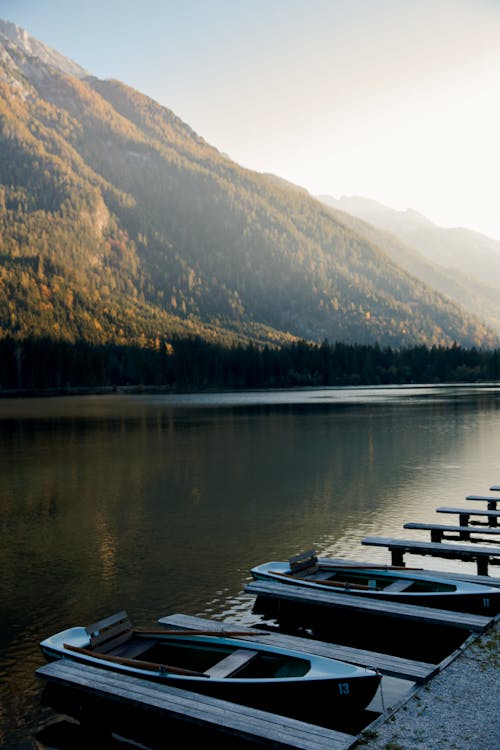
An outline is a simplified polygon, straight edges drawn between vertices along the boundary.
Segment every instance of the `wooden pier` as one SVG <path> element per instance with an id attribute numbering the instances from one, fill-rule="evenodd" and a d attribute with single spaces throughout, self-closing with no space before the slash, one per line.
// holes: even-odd
<path id="1" fill-rule="evenodd" d="M 441 506 L 436 509 L 436 512 L 441 513 L 459 515 L 459 523 L 461 526 L 474 525 L 487 525 L 491 527 L 497 527 L 500 514 L 500 510 L 488 510 L 464 508 Z M 476 520 L 476 516 L 484 520 L 484 522 Z M 470 519 L 474 516 L 474 520 Z"/>
<path id="2" fill-rule="evenodd" d="M 431 542 L 440 542 L 444 540 L 454 540 L 469 541 L 473 543 L 488 543 L 497 541 L 496 537 L 500 536 L 500 527 L 494 528 L 487 526 L 458 526 L 441 524 L 412 522 L 408 522 L 403 525 L 405 529 L 425 530 L 430 531 Z M 485 539 L 484 536 L 489 537 Z"/>
<path id="3" fill-rule="evenodd" d="M 437 673 L 438 667 L 434 664 L 402 658 L 388 654 L 380 653 L 364 649 L 359 649 L 328 642 L 324 642 L 260 629 L 248 628 L 248 642 L 254 642 L 268 644 L 344 661 L 355 665 L 378 670 L 381 674 L 402 679 L 413 681 L 420 684 L 426 682 Z M 220 634 L 229 629 L 236 627 L 236 623 L 216 621 L 209 619 L 179 614 L 174 614 L 159 619 L 159 623 L 167 627 L 182 630 L 194 630 L 201 629 Z"/>
<path id="4" fill-rule="evenodd" d="M 253 595 L 318 607 L 331 610 L 336 609 L 358 616 L 373 615 L 421 624 L 436 625 L 476 632 L 482 632 L 491 624 L 491 617 L 414 605 L 395 603 L 382 600 L 370 601 L 360 596 L 315 589 L 306 590 L 296 585 L 266 581 L 255 581 L 245 586 L 245 591 Z"/>
<path id="5" fill-rule="evenodd" d="M 148 718 L 194 724 L 201 729 L 245 741 L 264 742 L 269 746 L 284 750 L 344 750 L 354 744 L 355 736 L 248 707 L 169 686 L 95 667 L 65 660 L 57 660 L 38 669 L 37 674 L 44 679 L 65 689 L 75 690 L 81 695 L 104 702 L 109 712 L 117 708 L 124 712 L 133 710 Z"/>
<path id="6" fill-rule="evenodd" d="M 423 542 L 405 539 L 398 539 L 386 537 L 367 537 L 362 540 L 363 545 L 379 546 L 388 548 L 391 553 L 392 565 L 397 566 L 404 566 L 404 554 L 427 555 L 476 563 L 478 575 L 488 576 L 488 564 L 500 564 L 500 547 L 481 547 L 476 544 L 467 545 L 447 544 L 436 542 Z"/>
<path id="7" fill-rule="evenodd" d="M 486 496 L 478 495 L 470 495 L 466 497 L 466 501 L 487 502 L 487 510 L 497 510 L 497 504 L 500 500 L 499 498 L 495 497 Z"/>
<path id="8" fill-rule="evenodd" d="M 291 614 L 295 626 L 310 627 L 299 619 L 307 611 L 315 612 L 324 627 L 324 638 L 341 639 L 347 633 L 347 641 L 339 643 L 299 636 L 278 630 L 245 627 L 237 623 L 177 614 L 160 617 L 159 624 L 169 629 L 203 631 L 221 634 L 236 628 L 249 643 L 263 643 L 338 660 L 379 671 L 383 678 L 395 678 L 412 682 L 405 697 L 387 711 L 372 714 L 371 724 L 364 718 L 363 729 L 372 729 L 385 720 L 412 694 L 443 670 L 471 643 L 500 618 L 368 598 L 334 590 L 301 587 L 290 583 L 258 580 L 245 585 L 244 592 L 267 602 L 274 602 L 287 619 Z M 351 726 L 339 724 L 333 729 L 293 718 L 230 702 L 91 665 L 61 659 L 39 668 L 36 673 L 50 686 L 76 696 L 77 717 L 93 726 L 101 715 L 108 732 L 114 722 L 122 722 L 133 731 L 152 731 L 158 726 L 160 739 L 177 731 L 185 743 L 190 730 L 213 734 L 219 747 L 263 745 L 284 750 L 346 750 L 360 740 Z M 488 575 L 488 565 L 500 564 L 500 547 L 482 546 L 500 534 L 498 523 L 500 498 L 470 494 L 465 499 L 472 503 L 485 503 L 488 509 L 438 507 L 436 512 L 459 514 L 459 525 L 409 522 L 403 528 L 430 532 L 430 542 L 369 536 L 361 544 L 388 548 L 394 565 L 404 567 L 404 554 L 427 555 L 476 563 L 478 574 L 411 569 L 411 577 L 433 575 L 500 588 L 500 578 Z M 422 651 L 386 653 L 370 640 L 371 622 L 376 624 L 373 630 L 398 642 L 406 638 L 419 642 Z M 336 565 L 360 565 L 359 561 L 321 558 Z M 345 619 L 347 627 L 329 630 L 330 621 L 336 624 Z M 490 491 L 500 491 L 500 485 L 492 485 Z M 141 743 L 142 736 L 130 738 Z M 432 657 L 423 662 L 418 656 Z M 363 642 L 355 642 L 360 633 Z M 296 557 L 300 564 L 303 554 Z"/>

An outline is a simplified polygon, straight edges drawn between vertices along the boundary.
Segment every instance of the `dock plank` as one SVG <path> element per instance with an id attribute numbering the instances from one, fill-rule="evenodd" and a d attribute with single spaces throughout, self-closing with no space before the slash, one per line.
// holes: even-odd
<path id="1" fill-rule="evenodd" d="M 445 544 L 438 542 L 422 542 L 405 539 L 397 539 L 385 537 L 365 537 L 361 543 L 367 545 L 387 547 L 391 551 L 393 563 L 399 565 L 403 563 L 403 555 L 406 553 L 420 555 L 428 555 L 477 563 L 478 573 L 486 575 L 488 564 L 499 564 L 500 547 L 482 547 L 475 544 Z"/>
<path id="2" fill-rule="evenodd" d="M 172 718 L 190 721 L 201 727 L 227 733 L 249 739 L 266 740 L 272 747 L 299 750 L 346 750 L 356 741 L 354 736 L 297 720 L 170 686 L 152 682 L 84 664 L 59 659 L 39 668 L 36 673 L 43 679 L 59 685 L 72 687 L 100 698 L 122 702 L 125 710 L 128 705 L 159 714 L 167 720 Z"/>
<path id="3" fill-rule="evenodd" d="M 459 524 L 462 526 L 468 526 L 471 516 L 475 516 L 486 519 L 489 526 L 494 527 L 498 526 L 498 519 L 500 516 L 500 510 L 488 510 L 476 509 L 451 507 L 447 506 L 442 506 L 435 509 L 439 513 L 455 514 L 459 515 Z M 470 521 L 470 525 L 479 525 L 479 522 Z"/>
<path id="4" fill-rule="evenodd" d="M 466 498 L 467 501 L 486 502 L 488 510 L 497 510 L 497 504 L 500 500 L 498 497 L 494 497 L 478 495 L 468 495 Z"/>
<path id="5" fill-rule="evenodd" d="M 333 591 L 305 590 L 298 586 L 267 581 L 255 581 L 245 586 L 245 591 L 254 595 L 282 599 L 299 603 L 349 610 L 354 613 L 373 614 L 406 620 L 482 632 L 490 625 L 491 618 L 472 614 L 390 602 L 378 599 L 369 601 L 362 597 L 344 593 L 340 594 Z"/>
<path id="6" fill-rule="evenodd" d="M 418 661 L 376 652 L 291 635 L 250 628 L 248 632 L 248 641 L 267 644 L 299 651 L 347 662 L 359 666 L 376 669 L 385 675 L 409 680 L 419 683 L 425 683 L 438 672 L 438 666 L 426 662 Z M 224 622 L 182 614 L 174 614 L 158 619 L 159 623 L 169 628 L 177 628 L 181 630 L 192 630 L 203 629 L 218 633 L 235 628 L 236 623 Z"/>
<path id="7" fill-rule="evenodd" d="M 500 527 L 478 526 L 461 526 L 416 522 L 408 522 L 402 527 L 406 529 L 427 530 L 431 532 L 431 541 L 435 542 L 439 542 L 443 539 L 462 540 L 469 541 L 474 543 L 496 541 L 488 539 L 479 539 L 473 538 L 477 535 L 490 536 L 494 537 L 500 535 Z M 457 536 L 445 536 L 445 534 L 454 534 Z"/>

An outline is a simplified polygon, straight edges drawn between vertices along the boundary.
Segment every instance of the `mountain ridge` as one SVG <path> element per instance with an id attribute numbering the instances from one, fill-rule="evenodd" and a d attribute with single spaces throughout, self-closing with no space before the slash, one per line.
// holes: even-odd
<path id="1" fill-rule="evenodd" d="M 413 209 L 402 211 L 390 208 L 379 202 L 358 196 L 343 196 L 339 199 L 324 194 L 318 198 L 327 205 L 367 221 L 377 227 L 391 232 L 408 244 L 412 246 L 429 259 L 446 267 L 478 275 L 478 280 L 487 284 L 494 282 L 500 290 L 500 241 L 474 230 L 463 227 L 441 227 Z M 478 264 L 478 251 L 480 255 L 480 263 Z"/>
<path id="2" fill-rule="evenodd" d="M 12 38 L 0 35 L 0 156 L 4 165 L 0 196 L 0 303 L 0 336 L 50 335 L 73 340 L 161 342 L 174 334 L 197 335 L 218 340 L 281 343 L 303 339 L 403 345 L 418 344 L 492 346 L 499 340 L 482 321 L 402 269 L 375 243 L 354 228 L 341 212 L 333 212 L 304 190 L 277 178 L 242 168 L 215 149 L 171 111 L 122 82 L 67 72 L 65 63 L 59 69 L 56 57 L 29 59 L 22 45 L 35 49 L 29 37 L 19 34 L 15 55 Z"/>
<path id="3" fill-rule="evenodd" d="M 359 228 L 359 222 L 363 222 L 363 232 L 368 235 L 384 249 L 391 258 L 407 271 L 448 296 L 485 321 L 500 335 L 500 242 L 472 230 L 440 227 L 418 212 L 411 209 L 397 211 L 370 199 L 353 196 L 336 199 L 329 196 L 319 196 L 323 203 L 335 210 L 342 210 L 347 221 Z M 478 254 L 468 245 L 472 242 L 483 246 L 483 254 Z M 441 242 L 445 249 L 438 250 Z"/>

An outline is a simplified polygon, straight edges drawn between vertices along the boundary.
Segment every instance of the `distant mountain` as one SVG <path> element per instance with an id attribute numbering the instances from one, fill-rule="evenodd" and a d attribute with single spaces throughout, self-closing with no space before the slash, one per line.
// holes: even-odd
<path id="1" fill-rule="evenodd" d="M 462 228 L 447 228 L 438 226 L 414 210 L 397 211 L 375 201 L 359 197 L 344 197 L 337 199 L 327 196 L 321 196 L 320 200 L 336 209 L 347 212 L 391 233 L 432 261 L 442 266 L 473 277 L 488 287 L 500 290 L 500 242 L 477 232 Z"/>
<path id="2" fill-rule="evenodd" d="M 307 192 L 280 179 L 243 169 L 212 147 L 170 111 L 118 81 L 99 80 L 11 24 L 0 21 L 0 336 L 49 336 L 71 340 L 139 342 L 156 347 L 175 333 L 196 333 L 203 337 L 227 341 L 282 342 L 303 339 L 398 345 L 428 344 L 494 346 L 499 340 L 483 321 L 398 266 L 378 243 L 359 231 L 345 214 L 328 209 Z"/>
<path id="3" fill-rule="evenodd" d="M 500 336 L 500 278 L 494 269 L 496 258 L 492 253 L 488 255 L 492 274 L 488 284 L 479 280 L 477 276 L 460 269 L 438 264 L 416 249 L 416 245 L 410 245 L 410 238 L 404 240 L 411 226 L 428 227 L 429 231 L 441 229 L 413 210 L 399 212 L 389 209 L 374 201 L 362 198 L 344 198 L 337 200 L 329 196 L 322 196 L 321 199 L 326 205 L 334 207 L 337 216 L 340 204 L 350 213 L 344 213 L 344 218 L 351 228 L 379 246 L 395 263 L 434 289 L 446 295 L 473 314 L 484 320 Z M 392 231 L 381 228 L 389 223 L 389 217 L 393 219 L 391 223 Z M 486 242 L 494 246 L 494 241 L 483 237 Z M 435 243 L 429 242 L 428 248 L 435 247 Z M 387 222 L 383 221 L 382 216 L 387 217 Z M 443 232 L 454 231 L 442 229 Z M 363 219 L 358 218 L 362 213 Z"/>

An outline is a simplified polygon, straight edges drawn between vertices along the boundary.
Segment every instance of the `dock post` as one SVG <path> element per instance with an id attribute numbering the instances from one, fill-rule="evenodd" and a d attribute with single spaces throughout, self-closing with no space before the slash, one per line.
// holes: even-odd
<path id="1" fill-rule="evenodd" d="M 484 558 L 478 557 L 477 559 L 476 557 L 477 569 L 477 574 L 480 575 L 488 576 L 488 558 Z"/>
<path id="2" fill-rule="evenodd" d="M 390 548 L 391 552 L 392 565 L 396 567 L 405 567 L 404 558 L 404 550 L 397 548 Z"/>
<path id="3" fill-rule="evenodd" d="M 439 543 L 442 541 L 443 537 L 443 531 L 439 529 L 431 529 L 431 542 L 435 542 Z"/>

